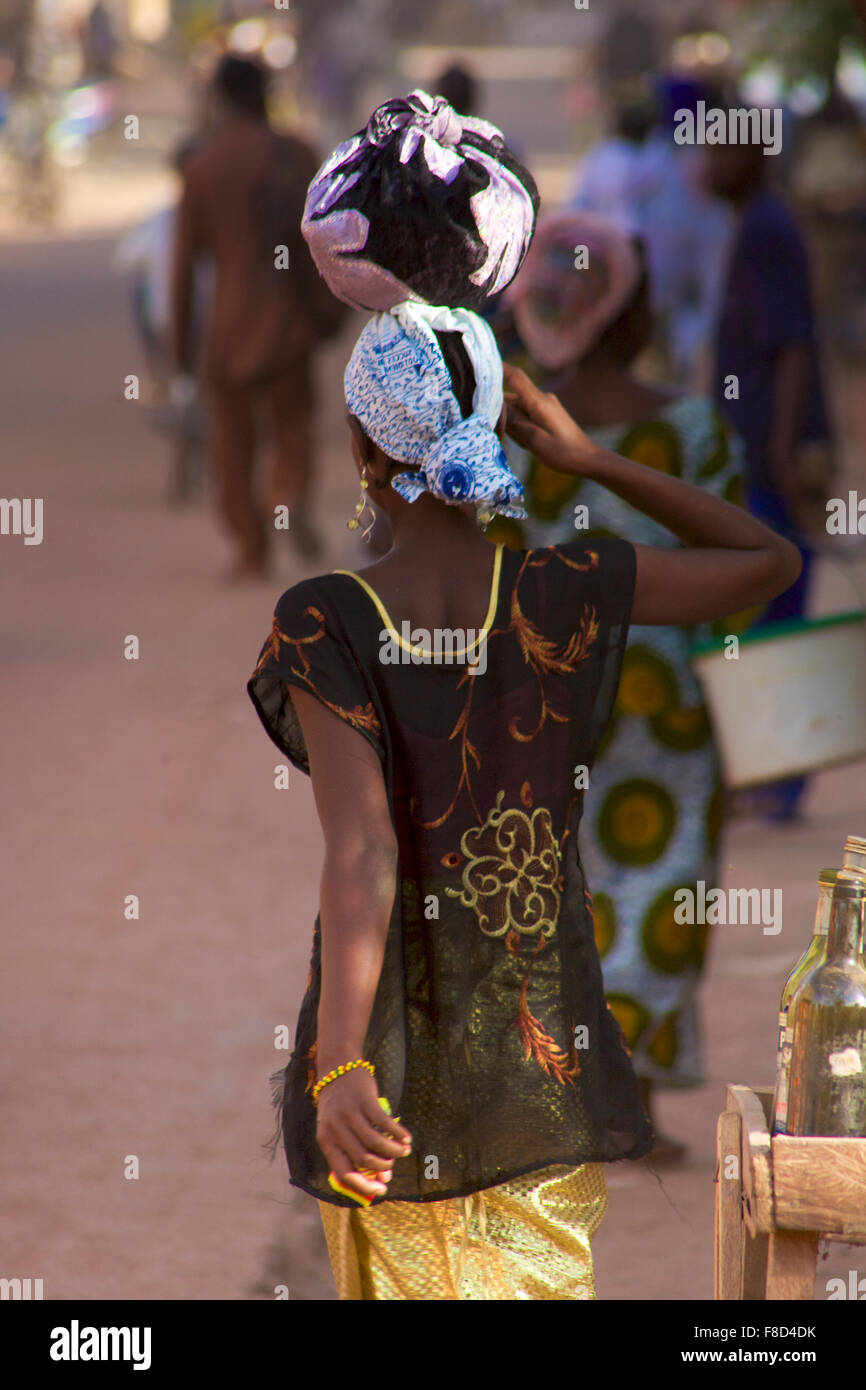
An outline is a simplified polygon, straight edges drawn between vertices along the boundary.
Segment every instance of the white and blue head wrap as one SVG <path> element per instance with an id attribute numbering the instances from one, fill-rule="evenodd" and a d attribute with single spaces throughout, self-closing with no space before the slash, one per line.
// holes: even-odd
<path id="1" fill-rule="evenodd" d="M 417 472 L 397 474 L 391 481 L 392 488 L 411 503 L 425 491 L 451 504 L 474 503 L 480 510 L 518 519 L 525 518 L 522 484 L 509 468 L 504 450 L 495 431 L 503 406 L 502 362 L 493 332 L 485 321 L 472 311 L 423 304 L 406 300 L 373 317 L 362 331 L 346 368 L 344 380 L 347 405 L 368 436 L 392 459 L 417 466 Z M 464 420 L 435 332 L 460 332 L 476 379 L 472 414 Z"/>

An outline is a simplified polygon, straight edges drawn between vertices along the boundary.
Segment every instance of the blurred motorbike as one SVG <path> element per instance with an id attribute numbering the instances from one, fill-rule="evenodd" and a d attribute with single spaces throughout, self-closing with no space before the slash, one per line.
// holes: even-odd
<path id="1" fill-rule="evenodd" d="M 117 246 L 114 259 L 115 269 L 129 276 L 131 314 L 135 333 L 149 372 L 143 394 L 152 427 L 170 441 L 172 451 L 166 497 L 172 502 L 186 502 L 203 492 L 206 472 L 204 462 L 208 420 L 194 376 L 176 376 L 167 352 L 170 317 L 170 287 L 176 208 L 170 205 L 131 229 Z M 193 348 L 201 339 L 201 328 L 210 298 L 211 272 L 206 263 L 197 271 L 193 309 Z"/>

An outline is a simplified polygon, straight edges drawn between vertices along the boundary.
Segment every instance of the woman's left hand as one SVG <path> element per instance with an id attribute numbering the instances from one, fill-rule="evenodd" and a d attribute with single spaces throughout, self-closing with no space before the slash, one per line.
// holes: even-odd
<path id="1" fill-rule="evenodd" d="M 342 1186 L 369 1199 L 386 1195 L 395 1159 L 407 1156 L 411 1151 L 411 1135 L 407 1128 L 391 1117 L 380 1104 L 375 1079 L 364 1069 L 354 1069 L 331 1081 L 321 1092 L 317 1108 L 317 1141 L 333 1173 Z"/>

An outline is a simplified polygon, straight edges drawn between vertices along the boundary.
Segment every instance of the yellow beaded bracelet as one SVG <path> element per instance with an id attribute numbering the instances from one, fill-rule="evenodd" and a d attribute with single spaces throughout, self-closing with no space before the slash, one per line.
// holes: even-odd
<path id="1" fill-rule="evenodd" d="M 357 1059 L 341 1065 L 329 1072 L 314 1085 L 312 1093 L 312 1099 L 315 1106 L 318 1101 L 319 1094 L 326 1085 L 353 1069 L 362 1068 L 367 1070 L 371 1075 L 375 1077 L 375 1067 L 369 1061 L 362 1059 Z"/>

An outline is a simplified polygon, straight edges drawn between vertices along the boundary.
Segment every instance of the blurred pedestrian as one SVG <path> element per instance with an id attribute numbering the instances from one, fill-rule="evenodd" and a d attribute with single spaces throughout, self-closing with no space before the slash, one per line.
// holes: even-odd
<path id="1" fill-rule="evenodd" d="M 617 700 L 586 794 L 579 848 L 592 891 L 596 934 L 608 1003 L 624 1030 L 651 1117 L 654 1087 L 694 1087 L 705 1081 L 696 997 L 706 949 L 705 929 L 674 922 L 674 890 L 699 881 L 717 884 L 721 799 L 719 760 L 701 690 L 689 662 L 695 630 L 673 626 L 631 627 Z M 612 222 L 592 215 L 566 212 L 542 217 L 523 270 L 505 297 L 542 388 L 554 392 L 597 443 L 648 468 L 685 480 L 718 497 L 736 501 L 741 483 L 742 445 L 723 424 L 710 398 L 683 394 L 640 378 L 633 366 L 652 335 L 651 285 L 641 247 Z M 490 534 L 520 547 L 564 544 L 576 535 L 609 536 L 665 548 L 679 544 L 663 525 L 594 482 L 558 474 L 533 458 L 525 472 L 527 521 L 494 523 Z M 653 1158 L 669 1162 L 682 1156 L 683 1145 L 658 1133 Z M 588 265 L 575 268 L 575 247 L 587 247 Z"/>
<path id="2" fill-rule="evenodd" d="M 85 78 L 98 79 L 106 79 L 113 74 L 115 57 L 118 46 L 110 14 L 103 0 L 95 0 L 82 27 L 81 44 Z"/>
<path id="3" fill-rule="evenodd" d="M 760 144 L 721 144 L 706 147 L 706 180 L 711 191 L 728 202 L 736 213 L 736 233 L 726 273 L 716 345 L 714 392 L 719 409 L 745 440 L 749 507 L 754 514 L 799 546 L 803 566 L 797 582 L 774 600 L 760 620 L 762 624 L 804 616 L 813 559 L 806 533 L 807 521 L 823 503 L 831 475 L 830 430 L 818 350 L 807 251 L 795 221 L 785 204 L 764 186 L 770 163 Z M 773 819 L 788 820 L 797 817 L 806 779 L 800 777 L 776 784 L 762 795 L 763 806 Z"/>
<path id="4" fill-rule="evenodd" d="M 134 326 L 153 378 L 160 383 L 166 383 L 171 375 L 172 293 L 179 199 L 175 200 L 137 223 L 123 236 L 116 249 L 114 263 L 117 269 L 129 275 Z M 190 337 L 190 360 L 195 361 L 201 325 L 206 318 L 206 296 L 210 267 L 202 258 L 198 268 L 191 309 L 193 327 Z M 195 142 L 186 142 L 176 150 L 172 160 L 173 169 L 180 175 L 195 146 Z"/>
<path id="5" fill-rule="evenodd" d="M 579 182 L 568 200 L 569 208 L 610 218 L 645 242 L 649 264 L 653 315 L 653 340 L 659 356 L 659 372 L 674 384 L 705 388 L 711 372 L 712 341 L 721 287 L 721 274 L 733 220 L 723 204 L 709 196 L 699 179 L 699 156 L 694 149 L 674 144 L 675 113 L 692 109 L 709 94 L 699 82 L 662 75 L 657 81 L 654 97 L 624 101 L 615 112 L 615 134 L 590 151 L 580 170 Z"/>
<path id="6" fill-rule="evenodd" d="M 310 513 L 313 454 L 314 393 L 311 362 L 316 348 L 341 322 L 344 311 L 319 279 L 299 230 L 307 187 L 318 166 L 316 155 L 301 139 L 272 132 L 267 117 L 265 71 L 258 64 L 229 55 L 221 60 L 213 82 L 216 121 L 212 133 L 193 152 L 182 168 L 184 187 L 178 218 L 173 283 L 173 358 L 179 373 L 192 371 L 192 304 L 196 261 L 209 255 L 214 267 L 213 305 L 205 336 L 201 370 L 212 418 L 211 452 L 221 514 L 237 545 L 237 561 L 231 577 L 253 577 L 265 573 L 276 507 L 288 507 L 288 536 L 305 559 L 319 554 L 320 544 Z M 254 465 L 261 415 L 266 419 L 273 457 L 263 501 L 258 498 Z"/>
<path id="7" fill-rule="evenodd" d="M 478 106 L 478 90 L 476 78 L 465 67 L 454 65 L 444 70 L 431 84 L 431 94 L 442 96 L 455 111 L 462 115 L 471 116 L 477 114 Z"/>
<path id="8" fill-rule="evenodd" d="M 616 103 L 611 115 L 611 131 L 592 146 L 579 165 L 574 184 L 566 200 L 568 208 L 594 213 L 612 220 L 630 232 L 639 233 L 640 211 L 644 196 L 644 146 L 655 121 L 655 108 L 648 98 L 633 97 Z"/>

